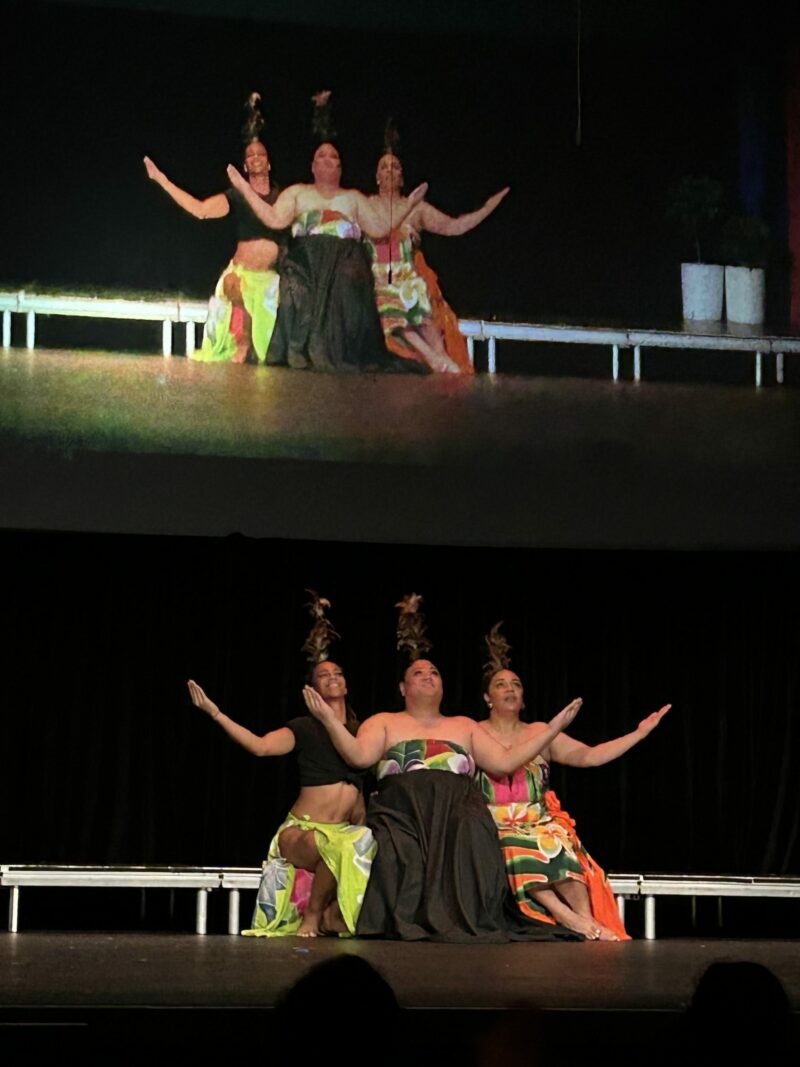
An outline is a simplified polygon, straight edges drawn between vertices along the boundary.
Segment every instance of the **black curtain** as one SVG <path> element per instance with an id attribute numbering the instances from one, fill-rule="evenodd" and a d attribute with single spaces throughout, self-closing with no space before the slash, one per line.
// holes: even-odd
<path id="1" fill-rule="evenodd" d="M 297 786 L 290 758 L 259 760 L 248 755 L 187 700 L 185 679 L 196 678 L 230 715 L 261 734 L 302 711 L 303 643 L 308 624 L 305 587 L 314 587 L 332 600 L 332 618 L 343 639 L 334 654 L 344 668 L 359 715 L 400 707 L 393 604 L 410 590 L 424 594 L 434 658 L 445 681 L 445 710 L 481 717 L 482 634 L 499 618 L 513 647 L 513 664 L 525 683 L 528 715 L 547 718 L 576 695 L 586 701 L 571 733 L 592 744 L 631 730 L 645 714 L 670 701 L 675 707 L 651 737 L 620 760 L 596 770 L 556 769 L 553 783 L 586 845 L 608 869 L 759 874 L 798 871 L 799 758 L 794 736 L 798 673 L 798 622 L 786 608 L 795 556 L 775 553 L 576 553 L 538 550 L 466 549 L 227 539 L 202 539 L 3 531 L 0 540 L 6 571 L 16 591 L 4 601 L 5 681 L 2 748 L 0 857 L 4 862 L 257 865 Z"/>

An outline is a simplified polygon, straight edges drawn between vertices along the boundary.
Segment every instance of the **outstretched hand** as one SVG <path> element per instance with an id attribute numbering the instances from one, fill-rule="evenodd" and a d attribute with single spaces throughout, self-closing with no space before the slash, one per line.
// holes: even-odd
<path id="1" fill-rule="evenodd" d="M 226 169 L 228 177 L 232 185 L 240 191 L 243 191 L 249 187 L 246 180 L 237 169 L 237 168 L 229 164 Z"/>
<path id="2" fill-rule="evenodd" d="M 427 182 L 423 182 L 410 192 L 407 198 L 408 202 L 412 204 L 417 204 L 425 198 L 429 187 Z"/>
<path id="3" fill-rule="evenodd" d="M 487 200 L 485 206 L 488 209 L 489 213 L 493 212 L 510 191 L 510 187 L 506 186 Z"/>
<path id="4" fill-rule="evenodd" d="M 306 685 L 303 689 L 303 698 L 308 709 L 312 714 L 316 718 L 324 724 L 331 722 L 336 721 L 336 716 L 333 710 L 324 700 L 317 690 L 310 686 Z"/>
<path id="5" fill-rule="evenodd" d="M 667 704 L 657 711 L 648 716 L 639 723 L 638 732 L 646 736 L 659 724 L 661 720 L 671 708 L 672 704 Z"/>
<path id="6" fill-rule="evenodd" d="M 192 680 L 187 682 L 189 694 L 193 704 L 215 719 L 221 714 L 220 709 L 214 702 L 209 699 L 202 688 Z"/>
<path id="7" fill-rule="evenodd" d="M 582 698 L 577 698 L 571 702 L 551 719 L 548 725 L 559 732 L 565 730 L 573 721 L 583 703 Z"/>
<path id="8" fill-rule="evenodd" d="M 163 178 L 165 177 L 163 173 L 148 156 L 144 156 L 144 162 L 148 177 L 152 180 L 160 183 Z"/>

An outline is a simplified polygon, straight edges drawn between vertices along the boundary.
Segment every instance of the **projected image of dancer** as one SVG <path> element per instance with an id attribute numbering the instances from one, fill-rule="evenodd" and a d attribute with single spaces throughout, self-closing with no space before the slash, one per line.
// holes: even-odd
<path id="1" fill-rule="evenodd" d="M 600 766 L 619 757 L 650 734 L 670 708 L 669 704 L 645 718 L 632 733 L 598 745 L 588 746 L 561 732 L 513 774 L 498 776 L 484 767 L 477 778 L 498 829 L 510 885 L 519 909 L 527 916 L 549 923 L 556 922 L 593 940 L 629 940 L 604 873 L 584 848 L 576 834 L 574 821 L 563 811 L 554 792 L 548 789 L 550 761 L 576 767 Z M 547 723 L 526 724 L 519 719 L 525 703 L 521 679 L 510 668 L 509 647 L 497 623 L 486 637 L 489 656 L 484 675 L 484 698 L 491 715 L 481 725 L 488 735 L 503 746 L 515 746 L 550 729 Z"/>
<path id="2" fill-rule="evenodd" d="M 232 259 L 221 275 L 210 303 L 202 347 L 190 357 L 203 362 L 228 361 L 242 363 L 253 359 L 264 363 L 275 324 L 279 297 L 279 279 L 277 268 L 280 253 L 288 239 L 288 231 L 267 226 L 255 217 L 239 191 L 232 188 L 201 201 L 172 183 L 147 155 L 144 160 L 148 176 L 162 188 L 179 206 L 198 219 L 220 219 L 232 215 L 236 230 L 237 245 Z M 247 103 L 248 116 L 243 131 L 245 145 L 243 165 L 248 187 L 257 198 L 267 204 L 275 203 L 281 189 L 270 178 L 270 162 L 266 147 L 259 137 L 264 122 L 259 108 L 260 96 L 253 92 Z"/>
<path id="3" fill-rule="evenodd" d="M 388 214 L 359 191 L 341 187 L 342 166 L 330 117 L 330 92 L 315 95 L 315 132 L 320 142 L 312 159 L 313 184 L 294 184 L 283 191 L 273 206 L 261 201 L 234 167 L 228 167 L 229 178 L 264 224 L 276 228 L 292 225 L 292 242 L 282 267 L 281 308 L 269 356 L 270 364 L 287 364 L 295 369 L 350 370 L 389 370 L 403 365 L 386 350 L 376 309 L 371 269 L 361 239 L 363 232 L 378 238 L 389 233 Z M 395 221 L 399 224 L 426 192 L 423 185 L 407 198 Z"/>
<path id="4" fill-rule="evenodd" d="M 387 345 L 391 351 L 405 358 L 421 360 L 435 372 L 472 373 L 465 340 L 458 330 L 457 318 L 442 295 L 437 276 L 426 262 L 419 246 L 423 231 L 445 236 L 459 236 L 475 228 L 495 210 L 510 190 L 506 187 L 486 201 L 479 210 L 456 217 L 448 216 L 426 201 L 418 203 L 402 222 L 393 223 L 391 235 L 378 239 L 367 236 L 366 241 L 371 256 L 378 308 Z M 402 194 L 404 179 L 402 164 L 394 149 L 396 135 L 392 126 L 387 126 L 385 150 L 377 165 L 378 195 L 370 199 L 379 203 L 396 219 L 406 206 L 406 199 Z"/>
<path id="5" fill-rule="evenodd" d="M 572 721 L 582 702 L 576 699 L 554 717 L 541 734 L 508 751 L 487 734 L 472 718 L 442 715 L 443 685 L 438 669 L 424 656 L 430 647 L 417 608 L 420 598 L 413 594 L 402 601 L 397 645 L 412 658 L 400 685 L 405 710 L 394 713 L 380 713 L 365 720 L 355 737 L 344 727 L 321 693 L 309 686 L 303 691 L 308 707 L 328 731 L 338 751 L 347 762 L 361 769 L 377 764 L 378 794 L 370 798 L 367 822 L 374 831 L 378 849 L 357 930 L 359 935 L 408 940 L 430 939 L 451 942 L 494 942 L 568 935 L 566 931 L 527 921 L 511 903 L 495 827 L 473 779 L 476 762 L 498 774 L 507 774 L 534 757 Z"/>
<path id="6" fill-rule="evenodd" d="M 345 763 L 335 750 L 324 727 L 308 714 L 291 720 L 286 726 L 259 737 L 224 714 L 193 680 L 188 683 L 191 701 L 214 719 L 234 741 L 256 756 L 277 756 L 295 752 L 302 786 L 298 797 L 273 839 L 264 865 L 251 929 L 243 931 L 248 936 L 291 936 L 315 937 L 321 934 L 354 933 L 375 853 L 373 834 L 363 823 L 362 772 Z M 304 647 L 311 665 L 310 684 L 345 731 L 356 730 L 358 723 L 347 702 L 347 684 L 340 667 L 328 658 L 330 642 L 338 636 L 324 614 L 330 603 L 314 594 L 310 609 L 315 622 Z"/>

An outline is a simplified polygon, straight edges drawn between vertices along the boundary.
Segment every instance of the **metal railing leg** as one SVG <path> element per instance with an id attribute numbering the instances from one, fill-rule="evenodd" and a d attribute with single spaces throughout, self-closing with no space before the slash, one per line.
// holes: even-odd
<path id="1" fill-rule="evenodd" d="M 467 352 L 470 364 L 470 365 L 474 367 L 474 338 L 471 336 L 466 339 Z"/>
<path id="2" fill-rule="evenodd" d="M 624 925 L 625 918 L 626 902 L 624 896 L 618 895 L 616 898 L 616 902 L 619 915 L 621 921 Z"/>
<path id="3" fill-rule="evenodd" d="M 488 340 L 487 370 L 489 374 L 496 374 L 496 339 L 491 336 Z"/>
<path id="4" fill-rule="evenodd" d="M 641 346 L 637 344 L 634 348 L 633 360 L 634 380 L 636 382 L 641 382 Z"/>
<path id="5" fill-rule="evenodd" d="M 762 353 L 759 351 L 755 353 L 755 384 L 757 388 L 762 386 L 763 369 L 762 365 L 763 361 Z"/>
<path id="6" fill-rule="evenodd" d="M 9 347 L 11 342 L 11 310 L 4 310 L 3 314 L 2 335 L 2 343 L 3 347 Z"/>
<path id="7" fill-rule="evenodd" d="M 19 886 L 10 886 L 9 915 L 9 921 L 8 926 L 9 932 L 14 933 L 18 932 L 19 904 Z"/>
<path id="8" fill-rule="evenodd" d="M 778 384 L 784 384 L 784 353 L 778 351 L 775 358 L 776 370 L 776 380 Z M 9 343 L 4 341 L 4 344 Z"/>
<path id="9" fill-rule="evenodd" d="M 208 889 L 201 888 L 197 891 L 196 906 L 196 933 L 204 936 L 207 932 L 207 915 Z"/>
<path id="10" fill-rule="evenodd" d="M 187 322 L 185 327 L 186 331 L 185 344 L 185 353 L 187 357 L 191 357 L 195 350 L 195 324 L 192 322 Z"/>
<path id="11" fill-rule="evenodd" d="M 239 914 L 240 916 L 240 894 L 239 890 L 234 888 L 229 891 L 228 920 L 228 934 L 234 936 L 238 935 L 240 927 Z"/>
<path id="12" fill-rule="evenodd" d="M 162 326 L 162 351 L 164 356 L 168 357 L 172 355 L 172 323 L 169 319 L 163 321 Z"/>
<path id="13" fill-rule="evenodd" d="M 29 310 L 26 314 L 26 346 L 29 350 L 35 348 L 35 312 Z"/>
<path id="14" fill-rule="evenodd" d="M 656 939 L 655 896 L 649 895 L 645 897 L 644 905 L 645 917 L 645 939 L 650 940 Z"/>
<path id="15" fill-rule="evenodd" d="M 619 378 L 619 346 L 615 343 L 612 347 L 612 379 L 617 382 Z"/>

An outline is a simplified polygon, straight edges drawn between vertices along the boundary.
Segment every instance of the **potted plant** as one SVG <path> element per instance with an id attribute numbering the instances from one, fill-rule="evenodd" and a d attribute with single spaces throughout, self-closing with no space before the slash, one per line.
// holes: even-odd
<path id="1" fill-rule="evenodd" d="M 770 234 L 768 226 L 760 219 L 750 216 L 736 215 L 727 220 L 722 232 L 722 251 L 725 262 L 725 295 L 727 319 L 729 323 L 748 325 L 762 325 L 764 320 L 765 269 L 767 264 Z"/>
<path id="2" fill-rule="evenodd" d="M 720 322 L 722 315 L 724 269 L 722 265 L 704 262 L 703 255 L 713 241 L 725 206 L 725 189 L 721 182 L 713 178 L 686 176 L 670 192 L 667 215 L 679 228 L 687 245 L 690 243 L 697 260 L 681 264 L 683 314 L 684 320 L 695 321 Z"/>

